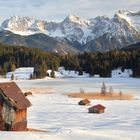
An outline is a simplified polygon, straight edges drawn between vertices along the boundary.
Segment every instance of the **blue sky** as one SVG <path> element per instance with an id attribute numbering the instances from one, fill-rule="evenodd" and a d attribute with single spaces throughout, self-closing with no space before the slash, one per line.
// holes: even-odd
<path id="1" fill-rule="evenodd" d="M 46 20 L 50 21 L 51 20 L 55 21 L 59 21 L 63 20 L 66 16 L 70 14 L 77 15 L 86 19 L 95 17 L 99 15 L 106 15 L 110 17 L 112 17 L 114 13 L 120 9 L 135 11 L 140 11 L 140 0 L 0 0 L 0 22 L 1 22 L 5 19 L 10 17 L 13 15 L 28 16 L 33 18 Z"/>

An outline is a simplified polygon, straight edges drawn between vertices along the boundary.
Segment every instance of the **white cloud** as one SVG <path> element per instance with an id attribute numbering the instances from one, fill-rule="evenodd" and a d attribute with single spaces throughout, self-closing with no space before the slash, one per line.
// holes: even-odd
<path id="1" fill-rule="evenodd" d="M 84 18 L 88 18 L 93 17 L 100 15 L 107 15 L 111 17 L 114 13 L 120 9 L 123 9 L 136 11 L 140 10 L 140 0 L 120 0 L 122 1 L 114 0 L 69 0 L 71 1 L 65 0 L 18 0 L 0 0 L 0 11 L 1 15 L 0 17 L 0 21 L 6 19 L 4 18 L 8 18 L 13 15 L 17 15 L 28 16 L 41 19 L 54 20 L 60 20 L 64 19 L 65 16 L 69 14 L 75 14 L 80 16 Z"/>

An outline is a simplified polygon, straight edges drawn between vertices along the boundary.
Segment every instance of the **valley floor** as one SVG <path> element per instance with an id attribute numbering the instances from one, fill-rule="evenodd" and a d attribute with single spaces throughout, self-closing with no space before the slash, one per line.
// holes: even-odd
<path id="1" fill-rule="evenodd" d="M 12 140 L 10 139 L 18 140 L 22 139 L 35 140 L 55 140 L 53 139 L 62 140 L 80 140 L 82 139 L 91 140 L 139 140 L 140 138 L 140 83 L 140 79 L 128 78 L 62 78 L 58 79 L 54 79 L 32 80 L 17 80 L 16 82 L 22 89 L 35 88 L 46 88 L 51 89 L 50 94 L 41 94 L 42 90 L 39 94 L 34 94 L 28 97 L 32 104 L 28 111 L 28 127 L 42 130 L 46 130 L 50 132 L 0 132 L 0 138 L 3 140 Z M 88 108 L 91 106 L 79 106 L 78 103 L 81 98 L 70 98 L 64 95 L 67 93 L 78 92 L 81 87 L 87 92 L 91 92 L 100 91 L 101 85 L 102 87 L 102 82 L 105 82 L 108 89 L 111 85 L 113 87 L 114 91 L 119 92 L 119 91 L 126 92 L 131 95 L 135 97 L 135 100 L 91 100 L 91 105 L 95 105 L 100 103 L 106 107 L 105 113 L 101 114 L 88 114 Z"/>

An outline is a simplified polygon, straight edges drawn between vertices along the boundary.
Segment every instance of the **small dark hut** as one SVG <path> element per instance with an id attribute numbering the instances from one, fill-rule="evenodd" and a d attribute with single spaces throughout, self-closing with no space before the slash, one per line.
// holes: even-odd
<path id="1" fill-rule="evenodd" d="M 90 101 L 87 99 L 85 99 L 80 101 L 77 103 L 80 105 L 90 105 Z"/>
<path id="2" fill-rule="evenodd" d="M 16 84 L 15 82 L 10 82 L 6 83 L 0 83 L 0 130 L 3 131 L 22 131 L 26 130 L 27 126 L 27 108 L 31 106 L 31 103 L 29 101 L 22 92 Z"/>
<path id="3" fill-rule="evenodd" d="M 104 113 L 105 107 L 100 104 L 93 106 L 88 109 L 89 111 L 89 113 Z"/>

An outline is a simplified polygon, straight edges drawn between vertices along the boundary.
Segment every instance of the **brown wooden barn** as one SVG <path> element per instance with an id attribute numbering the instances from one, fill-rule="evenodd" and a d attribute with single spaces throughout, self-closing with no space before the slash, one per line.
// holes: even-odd
<path id="1" fill-rule="evenodd" d="M 88 109 L 89 111 L 89 113 L 104 113 L 105 107 L 103 105 L 99 104 L 94 106 L 93 106 Z"/>
<path id="2" fill-rule="evenodd" d="M 0 83 L 0 130 L 5 131 L 21 131 L 26 130 L 27 126 L 27 108 L 31 106 L 31 103 L 29 101 L 22 92 L 16 84 L 15 82 L 10 82 L 6 83 Z"/>
<path id="3" fill-rule="evenodd" d="M 90 101 L 87 99 L 85 99 L 80 101 L 77 103 L 80 105 L 90 105 Z"/>

